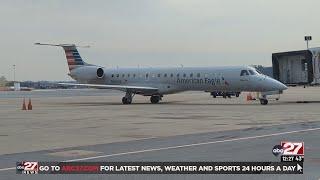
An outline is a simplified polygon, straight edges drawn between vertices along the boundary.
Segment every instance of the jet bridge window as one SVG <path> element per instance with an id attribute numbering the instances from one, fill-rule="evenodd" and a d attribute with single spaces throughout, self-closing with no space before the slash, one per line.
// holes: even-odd
<path id="1" fill-rule="evenodd" d="M 249 75 L 248 71 L 246 70 L 242 70 L 240 74 L 240 76 L 245 76 Z"/>

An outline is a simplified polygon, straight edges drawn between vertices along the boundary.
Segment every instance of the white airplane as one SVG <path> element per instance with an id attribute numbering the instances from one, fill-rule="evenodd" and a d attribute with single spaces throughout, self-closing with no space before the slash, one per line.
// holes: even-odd
<path id="1" fill-rule="evenodd" d="M 287 88 L 287 86 L 276 80 L 260 73 L 255 68 L 248 66 L 237 66 L 215 67 L 196 67 L 164 68 L 115 68 L 113 69 L 85 63 L 79 53 L 75 44 L 50 44 L 34 43 L 37 45 L 59 46 L 64 49 L 70 71 L 69 76 L 76 80 L 80 84 L 70 83 L 59 83 L 64 85 L 81 86 L 106 89 L 114 89 L 122 91 L 126 93 L 122 100 L 122 104 L 131 104 L 135 94 L 146 96 L 150 96 L 151 103 L 157 103 L 162 99 L 163 95 L 171 94 L 186 91 L 199 91 L 214 92 L 218 91 L 227 92 L 239 92 L 243 91 L 254 92 L 262 92 L 266 94 L 273 92 L 283 93 L 281 92 Z M 260 103 L 264 105 L 268 104 L 267 96 L 263 94 L 260 98 Z"/>

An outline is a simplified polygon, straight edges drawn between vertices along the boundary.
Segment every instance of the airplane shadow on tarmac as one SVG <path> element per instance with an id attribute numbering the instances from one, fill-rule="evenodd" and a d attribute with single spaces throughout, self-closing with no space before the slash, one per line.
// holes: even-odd
<path id="1" fill-rule="evenodd" d="M 172 105 L 191 106 L 245 106 L 261 106 L 260 103 L 237 103 L 239 104 L 220 103 L 214 104 L 216 103 L 187 103 L 184 101 L 172 101 L 168 102 L 161 102 L 157 104 L 152 104 L 148 102 L 139 102 L 133 103 L 129 105 L 125 105 L 119 102 L 82 102 L 62 103 L 56 103 L 59 104 L 77 106 L 105 106 L 109 105 L 120 106 L 126 106 L 145 105 L 157 106 L 166 105 Z M 320 101 L 302 101 L 304 102 L 296 101 L 277 101 L 276 103 L 272 102 L 265 106 L 269 106 L 278 105 L 295 104 L 312 103 L 320 103 Z"/>

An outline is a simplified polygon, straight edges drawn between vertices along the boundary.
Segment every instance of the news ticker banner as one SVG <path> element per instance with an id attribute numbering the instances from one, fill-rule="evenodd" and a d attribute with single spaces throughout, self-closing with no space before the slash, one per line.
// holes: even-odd
<path id="1" fill-rule="evenodd" d="M 22 162 L 17 162 L 16 167 L 16 173 L 19 174 L 303 174 L 303 162 L 37 162 L 26 161 Z"/>

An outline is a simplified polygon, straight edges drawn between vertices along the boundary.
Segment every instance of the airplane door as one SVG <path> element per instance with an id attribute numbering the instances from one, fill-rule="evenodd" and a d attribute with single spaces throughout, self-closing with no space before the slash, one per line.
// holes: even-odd
<path id="1" fill-rule="evenodd" d="M 241 85 L 246 87 L 248 88 L 251 84 L 249 83 L 250 79 L 249 72 L 246 70 L 242 70 L 240 74 L 240 83 Z"/>

